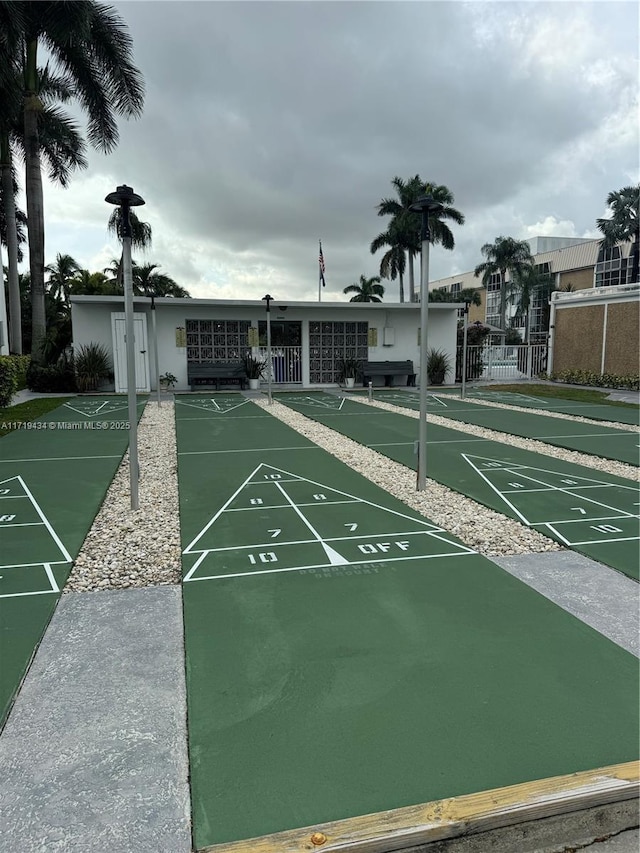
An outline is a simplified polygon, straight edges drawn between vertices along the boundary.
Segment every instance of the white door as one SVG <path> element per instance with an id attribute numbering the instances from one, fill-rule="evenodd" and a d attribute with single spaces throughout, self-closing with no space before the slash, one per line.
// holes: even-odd
<path id="1" fill-rule="evenodd" d="M 149 366 L 146 313 L 134 313 L 134 342 L 136 373 L 136 392 L 146 392 L 150 391 Z M 111 314 L 114 361 L 115 387 L 116 393 L 127 393 L 126 326 L 125 314 L 115 312 Z"/>

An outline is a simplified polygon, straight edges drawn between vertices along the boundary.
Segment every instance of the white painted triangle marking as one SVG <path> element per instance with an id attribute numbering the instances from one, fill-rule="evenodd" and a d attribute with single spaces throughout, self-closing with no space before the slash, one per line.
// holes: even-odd
<path id="1" fill-rule="evenodd" d="M 349 561 L 342 556 L 334 549 L 323 541 L 321 541 L 322 546 L 326 553 L 331 565 L 348 565 Z"/>

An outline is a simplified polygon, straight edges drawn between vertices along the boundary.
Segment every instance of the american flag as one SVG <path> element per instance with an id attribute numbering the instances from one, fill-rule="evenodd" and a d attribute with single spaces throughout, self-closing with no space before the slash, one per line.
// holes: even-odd
<path id="1" fill-rule="evenodd" d="M 321 241 L 319 241 L 319 270 L 320 280 L 323 287 L 325 286 L 325 266 L 323 254 L 322 249 Z"/>

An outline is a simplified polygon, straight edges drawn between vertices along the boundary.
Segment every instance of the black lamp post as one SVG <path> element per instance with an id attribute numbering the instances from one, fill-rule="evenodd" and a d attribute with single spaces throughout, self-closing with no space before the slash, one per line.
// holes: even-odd
<path id="1" fill-rule="evenodd" d="M 426 448 L 427 440 L 427 347 L 428 311 L 429 245 L 430 237 L 428 223 L 429 215 L 441 211 L 444 206 L 428 195 L 419 198 L 409 209 L 413 212 L 421 214 L 421 285 L 420 300 L 421 304 L 420 345 L 420 385 L 419 389 L 420 411 L 418 447 L 418 459 L 417 490 L 422 491 L 426 489 L 426 480 L 427 458 Z"/>
<path id="2" fill-rule="evenodd" d="M 267 340 L 267 367 L 268 373 L 267 377 L 268 383 L 268 405 L 272 405 L 272 366 L 271 343 L 270 305 L 270 303 L 274 298 L 268 294 L 261 300 L 266 302 L 266 318 Z"/>
<path id="3" fill-rule="evenodd" d="M 468 321 L 469 309 L 472 302 L 465 300 L 463 312 L 463 356 L 462 371 L 461 394 L 462 399 L 465 397 L 466 389 L 467 355 L 467 343 Z"/>
<path id="4" fill-rule="evenodd" d="M 131 207 L 145 205 L 144 200 L 127 185 L 122 185 L 106 196 L 105 201 L 119 207 L 121 211 L 121 234 L 123 245 L 123 271 L 126 337 L 127 383 L 129 427 L 129 451 L 131 508 L 137 510 L 139 505 L 138 496 L 138 485 L 139 475 L 137 437 L 137 409 L 133 301 L 132 264 L 131 257 L 131 226 L 129 214 Z"/>

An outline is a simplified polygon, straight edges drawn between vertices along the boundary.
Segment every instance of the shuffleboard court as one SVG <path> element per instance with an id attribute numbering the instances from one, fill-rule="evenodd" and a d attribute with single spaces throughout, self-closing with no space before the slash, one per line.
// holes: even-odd
<path id="1" fill-rule="evenodd" d="M 71 400 L 39 419 L 0 438 L 0 649 L 0 725 L 4 724 L 14 698 L 55 608 L 72 566 L 126 449 L 128 440 L 126 399 L 115 397 L 79 397 Z M 141 397 L 139 413 L 145 403 Z"/>
<path id="2" fill-rule="evenodd" d="M 565 419 L 556 418 L 504 408 L 484 406 L 480 403 L 472 404 L 458 398 L 435 393 L 427 396 L 427 411 L 442 417 L 544 442 L 549 444 L 638 466 L 640 462 L 640 434 L 636 429 L 627 431 Z M 418 411 L 420 406 L 418 393 L 402 391 L 379 392 L 374 399 Z"/>
<path id="3" fill-rule="evenodd" d="M 346 820 L 426 802 L 636 760 L 637 662 L 635 658 L 352 470 L 252 403 L 226 415 L 193 419 L 187 407 L 176 406 L 190 759 L 195 850 L 258 850 L 281 852 L 286 846 L 276 833 L 293 831 L 300 849 L 312 849 L 309 832 L 326 830 L 326 821 Z M 381 817 L 376 837 L 384 838 L 390 816 Z"/>
<path id="4" fill-rule="evenodd" d="M 566 400 L 555 398 L 498 390 L 469 388 L 466 392 L 467 397 L 474 399 L 514 406 L 552 411 L 598 420 L 617 422 L 631 425 L 636 427 L 640 425 L 640 406 L 616 406 L 606 402 L 594 403 Z M 460 391 L 444 390 L 437 392 L 439 396 L 455 397 L 460 398 Z"/>
<path id="5" fill-rule="evenodd" d="M 427 475 L 435 480 L 548 535 L 565 545 L 612 567 L 635 579 L 639 577 L 638 545 L 640 540 L 640 493 L 636 483 L 545 455 L 524 450 L 431 424 L 428 428 Z M 298 405 L 296 393 L 277 394 L 277 400 L 371 448 L 411 468 L 416 468 L 415 443 L 418 436 L 418 420 L 401 414 L 365 406 L 352 400 L 336 400 L 333 410 Z M 329 407 L 334 395 L 318 392 Z"/>

